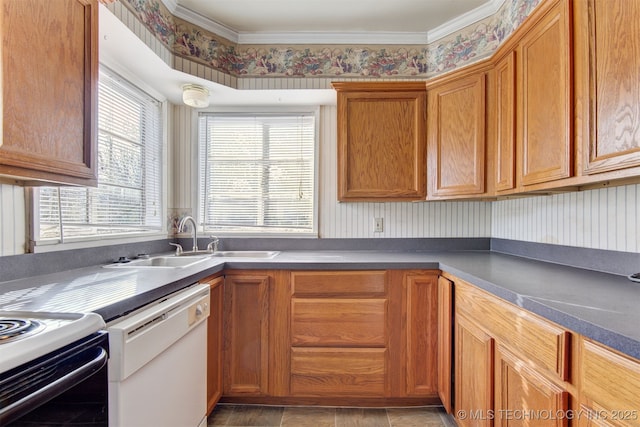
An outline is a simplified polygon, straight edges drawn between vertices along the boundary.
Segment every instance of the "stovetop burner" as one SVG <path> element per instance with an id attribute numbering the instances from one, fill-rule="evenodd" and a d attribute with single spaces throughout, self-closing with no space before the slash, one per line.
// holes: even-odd
<path id="1" fill-rule="evenodd" d="M 36 320 L 32 319 L 8 318 L 0 318 L 0 344 L 11 342 L 37 333 L 44 328 L 44 324 Z"/>

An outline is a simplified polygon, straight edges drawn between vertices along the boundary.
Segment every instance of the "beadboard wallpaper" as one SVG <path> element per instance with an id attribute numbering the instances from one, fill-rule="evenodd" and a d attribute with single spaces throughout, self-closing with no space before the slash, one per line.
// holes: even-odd
<path id="1" fill-rule="evenodd" d="M 498 238 L 534 242 L 629 252 L 640 252 L 640 184 L 544 196 L 539 196 L 492 202 L 491 237 Z"/>

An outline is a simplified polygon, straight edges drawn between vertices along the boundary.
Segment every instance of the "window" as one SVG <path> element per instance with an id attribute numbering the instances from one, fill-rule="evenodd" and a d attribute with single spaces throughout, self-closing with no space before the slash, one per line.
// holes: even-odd
<path id="1" fill-rule="evenodd" d="M 202 113 L 199 118 L 200 198 L 200 218 L 205 232 L 244 234 L 265 234 L 309 235 L 316 233 L 315 206 L 315 126 L 316 118 L 315 113 L 260 114 Z"/>
<path id="2" fill-rule="evenodd" d="M 162 104 L 158 101 L 109 70 L 102 68 L 100 72 L 98 103 L 98 188 L 68 187 L 55 188 L 51 187 L 40 188 L 36 206 L 39 222 L 36 235 L 41 242 L 63 242 L 67 239 L 90 238 L 141 233 L 160 232 L 163 228 L 162 183 Z"/>

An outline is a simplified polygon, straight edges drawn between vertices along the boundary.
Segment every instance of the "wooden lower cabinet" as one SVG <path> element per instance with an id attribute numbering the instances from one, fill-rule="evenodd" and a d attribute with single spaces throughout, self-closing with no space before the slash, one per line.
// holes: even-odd
<path id="1" fill-rule="evenodd" d="M 413 405 L 438 403 L 437 386 L 437 321 L 438 271 L 420 270 L 320 271 L 243 271 L 231 270 L 225 273 L 224 342 L 224 402 L 290 404 L 364 405 L 403 404 Z"/>
<path id="2" fill-rule="evenodd" d="M 269 331 L 269 292 L 272 285 L 272 275 L 257 273 L 227 274 L 225 278 L 225 305 L 224 309 L 225 327 L 224 358 L 224 395 L 257 395 L 268 395 Z"/>
<path id="3" fill-rule="evenodd" d="M 438 299 L 437 305 L 438 309 L 437 331 L 437 370 L 438 394 L 447 413 L 451 413 L 453 408 L 453 401 L 452 397 L 453 389 L 452 385 L 453 361 L 453 321 L 454 317 L 453 306 L 453 282 L 442 276 L 438 278 L 438 287 L 437 291 Z"/>
<path id="4" fill-rule="evenodd" d="M 580 347 L 579 382 L 581 386 L 580 398 L 581 402 L 580 409 L 587 412 L 588 416 L 581 416 L 579 426 L 640 426 L 640 361 L 620 354 L 600 344 L 581 338 Z"/>
<path id="5" fill-rule="evenodd" d="M 492 414 L 493 406 L 493 362 L 494 340 L 489 334 L 476 326 L 474 322 L 461 315 L 456 314 L 455 324 L 455 406 L 458 426 L 491 426 L 493 422 Z"/>
<path id="6" fill-rule="evenodd" d="M 550 381 L 534 369 L 528 367 L 528 363 L 512 353 L 504 345 L 498 345 L 495 354 L 495 426 L 516 426 L 562 427 L 568 425 L 568 417 L 564 415 L 569 413 L 569 395 L 567 391 Z"/>
<path id="7" fill-rule="evenodd" d="M 208 354 L 207 373 L 207 413 L 211 412 L 219 400 L 222 395 L 223 389 L 222 379 L 223 373 L 223 310 L 224 288 L 224 277 L 218 276 L 202 280 L 201 283 L 210 285 L 210 314 L 207 325 L 207 350 Z"/>

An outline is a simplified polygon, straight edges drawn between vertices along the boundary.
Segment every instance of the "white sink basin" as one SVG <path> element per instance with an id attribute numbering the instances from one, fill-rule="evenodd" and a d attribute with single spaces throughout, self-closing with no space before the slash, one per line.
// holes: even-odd
<path id="1" fill-rule="evenodd" d="M 217 257 L 224 257 L 247 258 L 272 258 L 276 256 L 281 252 L 277 251 L 217 251 L 212 254 L 212 256 Z"/>
<path id="2" fill-rule="evenodd" d="M 185 268 L 196 264 L 210 258 L 210 254 L 206 256 L 189 256 L 185 257 L 169 256 L 160 256 L 143 259 L 139 259 L 124 263 L 116 263 L 103 266 L 109 268 Z"/>

